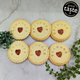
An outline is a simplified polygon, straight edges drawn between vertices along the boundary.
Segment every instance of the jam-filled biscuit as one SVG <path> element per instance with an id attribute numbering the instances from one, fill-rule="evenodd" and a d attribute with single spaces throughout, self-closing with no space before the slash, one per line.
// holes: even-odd
<path id="1" fill-rule="evenodd" d="M 31 28 L 31 36 L 35 39 L 41 41 L 46 39 L 50 36 L 51 32 L 51 26 L 49 22 L 45 20 L 39 19 L 41 20 L 37 20 L 32 23 Z"/>
<path id="2" fill-rule="evenodd" d="M 60 66 L 65 64 L 70 60 L 70 56 L 71 56 L 69 48 L 64 44 L 60 43 L 54 43 L 56 44 L 52 44 L 49 49 L 49 54 L 50 52 L 49 59 L 53 64 Z"/>
<path id="3" fill-rule="evenodd" d="M 49 56 L 49 51 L 47 45 L 41 42 L 35 42 L 31 44 L 29 48 L 30 48 L 30 52 L 28 58 L 30 61 L 31 62 L 34 64 L 38 65 L 42 64 L 46 62 Z"/>
<path id="4" fill-rule="evenodd" d="M 27 38 L 30 33 L 30 23 L 27 21 L 23 19 L 19 19 L 15 21 L 11 24 L 10 29 L 10 30 L 12 33 L 13 34 L 12 37 L 18 40 L 21 40 L 26 38 L 26 36 Z"/>
<path id="5" fill-rule="evenodd" d="M 9 49 L 8 50 L 8 55 L 9 59 L 13 62 L 18 63 L 25 61 L 27 58 L 29 53 L 29 49 L 27 44 L 25 42 L 21 41 L 16 41 L 11 44 Z"/>
<path id="6" fill-rule="evenodd" d="M 71 33 L 71 28 L 69 24 L 63 21 L 56 21 L 52 24 L 51 35 L 51 36 L 54 40 L 59 41 L 64 41 L 68 39 L 70 37 Z"/>

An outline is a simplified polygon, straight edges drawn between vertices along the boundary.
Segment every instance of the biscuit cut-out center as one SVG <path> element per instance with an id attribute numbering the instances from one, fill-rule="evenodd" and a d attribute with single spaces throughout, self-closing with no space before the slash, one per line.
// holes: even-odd
<path id="1" fill-rule="evenodd" d="M 63 29 L 59 29 L 58 32 L 61 36 L 63 33 Z"/>
<path id="2" fill-rule="evenodd" d="M 21 50 L 19 49 L 14 51 L 16 52 L 15 53 L 18 55 L 20 54 Z"/>
<path id="3" fill-rule="evenodd" d="M 23 30 L 23 28 L 21 27 L 20 28 L 19 26 L 18 31 L 20 34 Z"/>
<path id="4" fill-rule="evenodd" d="M 39 33 L 40 32 L 41 33 L 43 29 L 42 27 L 38 27 L 37 29 Z"/>
<path id="5" fill-rule="evenodd" d="M 60 57 L 62 56 L 62 52 L 56 52 L 56 54 L 59 58 Z"/>
<path id="6" fill-rule="evenodd" d="M 41 52 L 42 51 L 38 50 L 34 52 L 36 53 L 35 54 L 38 56 L 40 56 Z"/>

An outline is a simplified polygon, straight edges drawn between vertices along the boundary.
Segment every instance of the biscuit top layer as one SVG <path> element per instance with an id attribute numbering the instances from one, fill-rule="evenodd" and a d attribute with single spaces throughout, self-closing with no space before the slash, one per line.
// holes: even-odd
<path id="1" fill-rule="evenodd" d="M 8 55 L 10 59 L 14 62 L 19 62 L 23 60 L 28 57 L 28 53 L 29 51 L 28 46 L 25 42 L 21 41 L 17 41 L 13 42 L 10 46 L 10 48 L 8 50 Z"/>
<path id="2" fill-rule="evenodd" d="M 52 33 L 51 33 L 53 37 L 57 38 L 58 39 L 63 39 L 68 37 L 71 33 L 71 28 L 69 24 L 63 21 L 55 21 L 52 25 Z"/>
<path id="3" fill-rule="evenodd" d="M 70 51 L 67 46 L 61 43 L 56 43 L 52 45 L 51 45 L 49 49 L 50 53 L 50 57 L 54 64 L 55 62 L 57 66 L 58 63 L 59 64 L 63 64 L 67 62 L 70 58 Z M 57 55 L 57 53 L 58 53 L 58 54 Z M 59 54 L 60 53 L 62 54 Z"/>
<path id="4" fill-rule="evenodd" d="M 48 59 L 49 55 L 49 51 L 47 45 L 41 42 L 36 42 L 30 45 L 30 51 L 29 58 L 31 61 L 32 62 L 36 64 L 38 64 L 42 63 L 46 60 Z"/>
<path id="5" fill-rule="evenodd" d="M 10 32 L 11 31 L 13 35 L 12 36 L 16 39 L 23 39 L 27 37 L 29 35 L 30 31 L 30 23 L 28 21 L 21 19 L 15 21 L 11 24 L 10 28 Z"/>
<path id="6" fill-rule="evenodd" d="M 31 34 L 33 37 L 38 39 L 41 40 L 46 38 L 50 35 L 51 31 L 51 26 L 49 22 L 45 20 L 38 20 L 34 22 L 33 22 L 31 26 Z"/>

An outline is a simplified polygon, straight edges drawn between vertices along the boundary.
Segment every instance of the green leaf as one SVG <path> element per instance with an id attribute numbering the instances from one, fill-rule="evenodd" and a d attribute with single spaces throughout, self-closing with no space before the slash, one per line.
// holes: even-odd
<path id="1" fill-rule="evenodd" d="M 64 69 L 60 69 L 60 71 L 66 71 Z"/>
<path id="2" fill-rule="evenodd" d="M 58 74 L 58 72 L 55 73 Z"/>
<path id="3" fill-rule="evenodd" d="M 80 46 L 79 47 L 80 49 Z"/>
<path id="4" fill-rule="evenodd" d="M 10 41 L 11 44 L 13 41 Z"/>
<path id="5" fill-rule="evenodd" d="M 77 42 L 78 41 L 75 41 L 75 45 Z"/>
<path id="6" fill-rule="evenodd" d="M 59 78 L 61 77 L 57 77 L 57 80 L 61 79 Z"/>
<path id="7" fill-rule="evenodd" d="M 80 42 L 78 42 L 78 46 L 80 43 Z"/>
<path id="8" fill-rule="evenodd" d="M 68 77 L 70 74 L 71 73 L 67 73 Z"/>
<path id="9" fill-rule="evenodd" d="M 6 41 L 8 41 L 8 38 L 6 38 Z"/>
<path id="10" fill-rule="evenodd" d="M 4 46 L 3 49 L 6 49 Z"/>
<path id="11" fill-rule="evenodd" d="M 77 51 L 80 52 L 80 50 Z"/>
<path id="12" fill-rule="evenodd" d="M 0 43 L 0 48 L 2 46 Z"/>
<path id="13" fill-rule="evenodd" d="M 76 70 L 75 73 L 80 74 L 80 71 Z"/>
<path id="14" fill-rule="evenodd" d="M 74 48 L 75 46 L 76 45 L 71 46 Z"/>
<path id="15" fill-rule="evenodd" d="M 54 76 L 56 77 L 58 75 L 55 74 Z"/>
<path id="16" fill-rule="evenodd" d="M 73 49 L 70 50 L 73 51 Z"/>
<path id="17" fill-rule="evenodd" d="M 70 74 L 73 75 L 73 72 L 72 71 L 68 71 L 68 77 Z"/>
<path id="18" fill-rule="evenodd" d="M 78 47 L 75 47 L 75 50 L 78 50 Z"/>
<path id="19" fill-rule="evenodd" d="M 71 74 L 73 72 L 69 71 L 68 70 L 68 74 Z"/>
<path id="20" fill-rule="evenodd" d="M 5 46 L 6 46 L 6 44 L 2 45 Z"/>
<path id="21" fill-rule="evenodd" d="M 79 41 L 80 43 L 80 38 Z"/>
<path id="22" fill-rule="evenodd" d="M 50 70 L 53 71 L 53 69 Z"/>
<path id="23" fill-rule="evenodd" d="M 49 73 L 51 76 L 52 72 L 52 71 L 50 71 Z"/>
<path id="24" fill-rule="evenodd" d="M 75 63 L 79 63 L 79 59 L 77 59 L 76 58 Z"/>
<path id="25" fill-rule="evenodd" d="M 77 73 L 80 74 L 80 71 Z"/>
<path id="26" fill-rule="evenodd" d="M 68 76 L 67 79 L 70 79 L 70 76 Z"/>
<path id="27" fill-rule="evenodd" d="M 49 68 L 50 68 L 49 64 L 48 67 Z"/>
<path id="28" fill-rule="evenodd" d="M 3 41 L 5 38 L 2 38 Z"/>
<path id="29" fill-rule="evenodd" d="M 61 78 L 62 74 L 63 73 L 58 73 L 58 77 L 59 75 Z"/>
<path id="30" fill-rule="evenodd" d="M 65 67 L 65 71 L 68 71 L 67 67 L 66 69 Z"/>
<path id="31" fill-rule="evenodd" d="M 46 63 L 45 66 L 47 67 Z"/>
<path id="32" fill-rule="evenodd" d="M 46 63 L 47 65 L 47 62 Z"/>
<path id="33" fill-rule="evenodd" d="M 47 66 L 49 67 L 49 63 Z"/>
<path id="34" fill-rule="evenodd" d="M 71 69 L 73 70 L 77 70 L 75 69 L 77 68 L 72 66 Z"/>
<path id="35" fill-rule="evenodd" d="M 74 73 L 73 78 L 76 78 L 76 75 Z"/>
<path id="36" fill-rule="evenodd" d="M 63 73 L 63 76 L 66 76 L 66 73 Z"/>
<path id="37" fill-rule="evenodd" d="M 63 65 L 66 67 L 66 64 Z"/>
<path id="38" fill-rule="evenodd" d="M 11 39 L 14 39 L 12 36 Z"/>
<path id="39" fill-rule="evenodd" d="M 78 73 L 78 70 L 76 70 L 75 73 Z"/>
<path id="40" fill-rule="evenodd" d="M 7 50 L 8 49 L 11 47 L 7 46 Z"/>
<path id="41" fill-rule="evenodd" d="M 63 71 L 63 69 L 60 69 L 60 71 Z"/>
<path id="42" fill-rule="evenodd" d="M 49 69 L 50 68 L 49 64 L 44 65 Z"/>
<path id="43" fill-rule="evenodd" d="M 79 69 L 80 67 L 80 63 L 78 67 Z"/>
<path id="44" fill-rule="evenodd" d="M 11 33 L 8 31 L 5 33 L 8 35 Z"/>
<path id="45" fill-rule="evenodd" d="M 67 79 L 65 78 L 63 78 L 63 80 Z"/>
<path id="46" fill-rule="evenodd" d="M 76 55 L 77 58 L 79 58 L 79 55 Z"/>
<path id="47" fill-rule="evenodd" d="M 74 51 L 75 54 L 78 52 Z"/>
<path id="48" fill-rule="evenodd" d="M 48 67 L 46 70 L 47 71 L 49 71 Z"/>
<path id="49" fill-rule="evenodd" d="M 74 66 L 78 68 L 80 66 L 77 64 Z"/>

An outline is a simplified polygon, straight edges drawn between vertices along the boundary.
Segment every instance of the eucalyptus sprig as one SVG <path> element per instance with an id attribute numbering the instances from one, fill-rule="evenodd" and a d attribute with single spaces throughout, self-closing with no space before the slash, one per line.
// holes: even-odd
<path id="1" fill-rule="evenodd" d="M 0 32 L 0 47 L 2 47 L 4 49 L 9 49 L 10 44 L 13 42 L 13 37 L 11 35 L 13 34 L 9 31 L 4 31 Z"/>
<path id="2" fill-rule="evenodd" d="M 46 71 L 49 71 L 50 76 L 52 74 L 54 74 L 54 76 L 57 77 L 57 80 L 63 80 L 67 79 L 70 80 L 71 75 L 73 78 L 76 78 L 76 74 L 80 74 L 80 70 L 79 72 L 80 66 L 80 55 L 77 54 L 80 53 L 80 45 L 79 47 L 80 43 L 80 39 L 76 41 L 75 41 L 71 49 L 72 54 L 76 59 L 75 60 L 75 64 L 76 62 L 75 66 L 68 67 L 67 64 L 64 64 L 64 66 L 61 70 L 60 68 L 60 72 L 56 72 L 54 73 L 54 69 L 50 69 L 50 66 L 47 61 L 45 65 L 46 67 Z M 77 48 L 77 46 L 78 46 L 78 47 Z"/>

